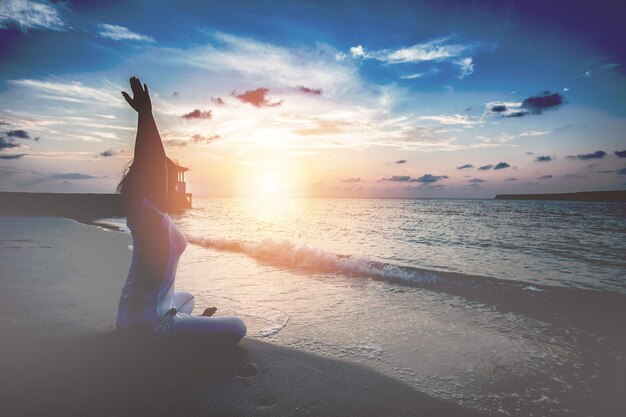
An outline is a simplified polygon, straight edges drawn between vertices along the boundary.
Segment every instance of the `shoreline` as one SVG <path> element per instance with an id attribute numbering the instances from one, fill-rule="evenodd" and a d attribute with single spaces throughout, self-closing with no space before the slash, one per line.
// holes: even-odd
<path id="1" fill-rule="evenodd" d="M 246 337 L 237 349 L 227 351 L 209 351 L 191 346 L 128 346 L 113 329 L 117 302 L 130 260 L 130 236 L 124 233 L 105 233 L 91 226 L 58 217 L 0 217 L 3 231 L 0 260 L 6 273 L 0 298 L 1 312 L 0 322 L 3 377 L 0 410 L 5 415 L 166 415 L 170 416 L 221 415 L 346 415 L 351 416 L 408 415 L 479 415 L 473 411 L 428 396 L 394 379 L 361 365 L 319 356 Z"/>

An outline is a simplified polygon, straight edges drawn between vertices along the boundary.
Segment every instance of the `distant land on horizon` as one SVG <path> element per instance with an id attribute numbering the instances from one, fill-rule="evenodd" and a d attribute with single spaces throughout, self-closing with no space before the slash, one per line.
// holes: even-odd
<path id="1" fill-rule="evenodd" d="M 79 220 L 88 221 L 100 218 L 122 216 L 124 215 L 120 194 L 78 193 L 40 193 L 18 192 L 6 192 L 0 191 L 0 216 L 58 216 L 72 218 Z M 536 194 L 499 194 L 495 196 L 495 200 L 538 200 L 557 201 L 626 202 L 626 190 L 615 190 L 613 191 L 591 191 L 568 193 Z"/>
<path id="2" fill-rule="evenodd" d="M 542 200 L 565 201 L 596 201 L 619 202 L 626 202 L 626 190 L 614 190 L 612 191 L 591 191 L 567 193 L 528 194 L 497 194 L 494 199 L 501 200 Z"/>

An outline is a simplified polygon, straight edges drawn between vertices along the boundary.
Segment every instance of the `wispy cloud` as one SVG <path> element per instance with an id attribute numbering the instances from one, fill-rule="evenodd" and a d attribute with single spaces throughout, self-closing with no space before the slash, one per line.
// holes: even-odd
<path id="1" fill-rule="evenodd" d="M 460 114 L 451 114 L 447 115 L 445 114 L 443 115 L 425 116 L 421 116 L 420 119 L 425 120 L 435 121 L 441 124 L 448 125 L 467 125 L 469 126 L 474 125 L 482 123 L 481 122 L 480 118 L 477 118 L 466 115 Z"/>
<path id="2" fill-rule="evenodd" d="M 346 183 L 358 183 L 363 182 L 365 181 L 360 178 L 362 177 L 355 177 L 351 178 L 348 178 L 341 181 L 341 182 Z"/>
<path id="3" fill-rule="evenodd" d="M 68 82 L 26 79 L 19 79 L 17 80 L 9 80 L 8 83 L 11 86 L 26 88 L 39 93 L 45 93 L 47 99 L 58 100 L 68 99 L 78 103 L 91 103 L 95 102 L 109 106 L 123 106 L 121 98 L 118 94 L 113 94 L 112 91 L 121 91 L 120 86 L 108 85 L 102 88 L 89 87 L 79 82 Z"/>
<path id="4" fill-rule="evenodd" d="M 469 168 L 473 168 L 474 166 L 473 164 L 467 163 L 469 164 L 465 164 L 457 167 L 458 170 L 469 169 Z"/>
<path id="5" fill-rule="evenodd" d="M 542 155 L 544 156 L 538 156 L 535 158 L 535 162 L 547 162 L 552 161 L 552 157 L 547 155 Z"/>
<path id="6" fill-rule="evenodd" d="M 463 78 L 473 73 L 474 69 L 473 59 L 470 55 L 484 46 L 477 43 L 457 43 L 453 42 L 453 36 L 447 36 L 420 43 L 407 47 L 403 47 L 396 49 L 368 50 L 360 44 L 349 49 L 349 55 L 355 59 L 372 59 L 380 61 L 386 64 L 402 64 L 426 62 L 442 62 L 447 61 L 459 67 L 460 72 L 458 78 Z M 405 79 L 418 78 L 428 74 L 426 73 L 415 73 L 400 77 Z"/>
<path id="7" fill-rule="evenodd" d="M 26 33 L 29 29 L 40 30 L 49 30 L 60 31 L 65 29 L 66 25 L 55 6 L 45 1 L 39 2 L 24 0 L 4 0 L 0 2 L 0 29 L 13 26 Z"/>
<path id="8" fill-rule="evenodd" d="M 100 28 L 99 35 L 103 37 L 118 41 L 125 40 L 136 41 L 151 42 L 155 42 L 151 36 L 144 35 L 130 31 L 129 29 L 123 26 L 116 25 L 110 24 L 100 24 L 99 27 Z"/>

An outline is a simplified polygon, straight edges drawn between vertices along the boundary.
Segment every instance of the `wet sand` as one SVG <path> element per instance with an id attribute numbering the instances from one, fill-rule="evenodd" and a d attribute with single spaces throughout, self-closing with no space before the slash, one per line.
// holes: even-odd
<path id="1" fill-rule="evenodd" d="M 130 262 L 130 237 L 126 234 L 103 230 L 62 218 L 30 218 L 0 217 L 0 266 L 1 270 L 0 321 L 0 415 L 18 415 L 195 416 L 259 416 L 319 415 L 324 416 L 454 416 L 477 415 L 473 412 L 428 396 L 364 366 L 314 355 L 249 338 L 244 339 L 238 347 L 230 349 L 125 340 L 113 330 L 118 297 Z"/>

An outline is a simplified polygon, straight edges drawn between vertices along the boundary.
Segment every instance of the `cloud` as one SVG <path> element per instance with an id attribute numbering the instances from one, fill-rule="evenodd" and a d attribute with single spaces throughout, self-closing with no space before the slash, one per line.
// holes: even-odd
<path id="1" fill-rule="evenodd" d="M 521 102 L 495 102 L 487 103 L 488 112 L 499 115 L 500 117 L 515 118 L 524 117 L 530 115 L 537 115 L 541 114 L 546 110 L 555 110 L 565 104 L 565 99 L 560 93 L 552 93 L 548 91 L 543 91 L 540 94 L 526 98 Z M 523 133 L 519 136 L 532 136 L 532 134 L 525 134 Z M 535 133 L 534 135 L 541 134 L 545 134 L 550 132 Z"/>
<path id="2" fill-rule="evenodd" d="M 596 167 L 599 166 L 599 163 L 594 163 L 587 165 L 586 169 L 591 169 Z M 576 157 L 573 157 L 569 159 L 575 158 Z"/>
<path id="3" fill-rule="evenodd" d="M 485 170 L 489 170 L 495 167 L 494 166 L 493 164 L 487 164 L 489 165 L 484 165 L 479 167 L 478 170 L 484 171 Z"/>
<path id="4" fill-rule="evenodd" d="M 164 145 L 172 147 L 184 147 L 192 143 L 198 144 L 201 143 L 209 144 L 219 139 L 220 139 L 220 135 L 215 134 L 210 136 L 204 136 L 199 134 L 195 134 L 189 139 L 176 138 L 168 139 L 164 140 Z"/>
<path id="5" fill-rule="evenodd" d="M 617 157 L 622 158 L 626 158 L 626 150 L 622 150 L 624 151 L 615 151 L 614 153 Z"/>
<path id="6" fill-rule="evenodd" d="M 592 153 L 585 154 L 571 155 L 566 158 L 571 159 L 588 160 L 591 159 L 603 159 L 606 155 L 607 157 L 607 153 L 601 150 L 599 150 Z"/>
<path id="7" fill-rule="evenodd" d="M 499 163 L 495 165 L 494 170 L 498 170 L 507 168 L 511 167 L 511 165 L 505 162 L 499 162 Z"/>
<path id="8" fill-rule="evenodd" d="M 10 160 L 17 159 L 21 158 L 27 154 L 21 153 L 23 154 L 0 154 L 0 159 L 5 160 Z"/>
<path id="9" fill-rule="evenodd" d="M 299 86 L 295 89 L 303 93 L 315 95 L 320 95 L 322 94 L 322 90 L 320 89 L 314 89 L 302 86 Z"/>
<path id="10" fill-rule="evenodd" d="M 487 182 L 486 180 L 478 178 L 473 178 L 467 181 L 470 183 L 482 183 Z"/>
<path id="11" fill-rule="evenodd" d="M 482 46 L 476 43 L 451 43 L 453 36 L 447 36 L 420 43 L 407 47 L 369 51 L 361 45 L 354 46 L 349 49 L 349 54 L 352 58 L 361 60 L 372 59 L 388 64 L 401 64 L 427 62 L 449 62 L 459 67 L 460 73 L 458 77 L 461 79 L 473 73 L 474 69 L 473 57 L 467 56 Z M 418 78 L 424 75 L 424 73 L 415 73 L 401 78 Z"/>
<path id="12" fill-rule="evenodd" d="M 539 136 L 548 134 L 551 132 L 547 131 L 536 131 L 533 130 L 529 131 L 523 132 L 518 135 L 518 137 L 535 136 Z"/>
<path id="13" fill-rule="evenodd" d="M 0 136 L 0 151 L 5 149 L 16 148 L 14 147 L 19 147 L 20 145 L 16 143 L 15 144 L 13 138 L 5 139 L 6 138 Z"/>
<path id="14" fill-rule="evenodd" d="M 545 179 L 552 179 L 553 177 L 552 175 L 548 174 L 549 175 L 544 175 L 537 178 L 538 179 L 540 180 Z"/>
<path id="15" fill-rule="evenodd" d="M 346 183 L 354 183 L 365 182 L 359 177 L 355 177 L 353 178 L 349 178 L 342 180 L 341 181 L 341 182 Z"/>
<path id="16" fill-rule="evenodd" d="M 55 173 L 47 175 L 47 178 L 53 179 L 76 180 L 80 180 L 98 178 L 95 176 L 86 174 L 78 173 Z"/>
<path id="17" fill-rule="evenodd" d="M 446 179 L 449 177 L 445 175 L 439 176 L 428 174 L 424 174 L 423 176 L 416 178 L 409 176 L 399 176 L 395 175 L 389 178 L 383 178 L 378 182 L 406 182 L 411 183 L 415 182 L 424 183 L 433 183 L 438 181 L 442 179 Z"/>
<path id="18" fill-rule="evenodd" d="M 454 61 L 453 60 L 454 64 L 458 65 L 460 69 L 460 73 L 458 77 L 460 79 L 462 79 L 469 75 L 470 75 L 474 72 L 474 68 L 473 59 L 470 57 L 466 57 Z"/>
<path id="19" fill-rule="evenodd" d="M 122 26 L 109 24 L 100 24 L 99 27 L 100 28 L 99 35 L 103 37 L 118 41 L 123 40 L 139 41 L 152 42 L 156 41 L 150 36 L 139 34 L 131 31 L 127 28 Z"/>
<path id="20" fill-rule="evenodd" d="M 104 157 L 111 157 L 117 154 L 116 153 L 114 150 L 110 149 L 103 151 L 98 154 L 99 156 Z"/>
<path id="21" fill-rule="evenodd" d="M 468 163 L 457 167 L 458 170 L 460 170 L 472 168 L 474 167 L 473 164 Z"/>
<path id="22" fill-rule="evenodd" d="M 216 104 L 220 105 L 224 105 L 225 104 L 224 100 L 220 97 L 215 97 L 217 98 L 211 97 L 211 101 Z"/>
<path id="23" fill-rule="evenodd" d="M 50 99 L 78 103 L 92 104 L 96 103 L 108 106 L 126 106 L 119 94 L 113 94 L 112 91 L 119 91 L 118 86 L 109 85 L 100 89 L 86 86 L 79 82 L 65 82 L 47 81 L 27 79 L 19 79 L 6 81 L 9 85 L 31 89 L 41 93 L 45 94 L 45 98 Z"/>
<path id="24" fill-rule="evenodd" d="M 480 123 L 480 120 L 476 120 L 468 115 L 456 114 L 449 115 L 422 116 L 419 118 L 423 120 L 428 120 L 435 121 L 441 124 L 448 125 L 475 125 Z"/>
<path id="25" fill-rule="evenodd" d="M 399 164 L 404 164 L 408 161 L 406 160 L 402 159 L 404 160 L 398 160 L 394 163 Z"/>
<path id="26" fill-rule="evenodd" d="M 25 139 L 30 139 L 30 136 L 27 131 L 20 129 L 16 130 L 11 130 L 5 133 L 9 137 Z"/>
<path id="27" fill-rule="evenodd" d="M 192 141 L 195 143 L 211 143 L 219 139 L 221 135 L 214 134 L 216 135 L 207 136 L 203 136 L 199 134 L 196 134 L 192 136 Z"/>
<path id="28" fill-rule="evenodd" d="M 37 2 L 26 0 L 3 0 L 0 4 L 0 30 L 12 26 L 16 27 L 23 32 L 27 32 L 29 29 L 61 31 L 65 29 L 65 24 L 56 8 L 47 2 Z"/>
<path id="29" fill-rule="evenodd" d="M 512 177 L 513 178 L 509 178 L 504 181 L 518 181 L 518 178 Z"/>
<path id="30" fill-rule="evenodd" d="M 536 96 L 532 96 L 524 99 L 522 103 L 522 107 L 529 110 L 534 114 L 540 114 L 543 110 L 559 108 L 564 102 L 564 98 L 561 94 L 557 93 L 552 93 L 548 91 L 544 91 Z"/>
<path id="31" fill-rule="evenodd" d="M 191 112 L 183 115 L 181 117 L 185 119 L 191 120 L 192 119 L 211 119 L 212 117 L 212 111 L 210 110 L 206 111 L 202 111 L 198 109 L 196 109 Z"/>
<path id="32" fill-rule="evenodd" d="M 276 102 L 271 103 L 267 100 L 266 95 L 269 91 L 269 88 L 263 87 L 253 90 L 249 90 L 242 94 L 238 94 L 233 90 L 232 95 L 240 100 L 245 103 L 249 103 L 256 107 L 276 107 L 282 105 L 283 100 Z"/>
<path id="33" fill-rule="evenodd" d="M 623 169 L 615 170 L 605 170 L 595 171 L 598 173 L 616 173 L 619 175 L 626 175 L 626 168 L 621 168 Z"/>
<path id="34" fill-rule="evenodd" d="M 541 155 L 543 156 L 538 156 L 535 158 L 535 162 L 547 162 L 552 161 L 552 159 L 551 157 L 546 155 Z"/>

